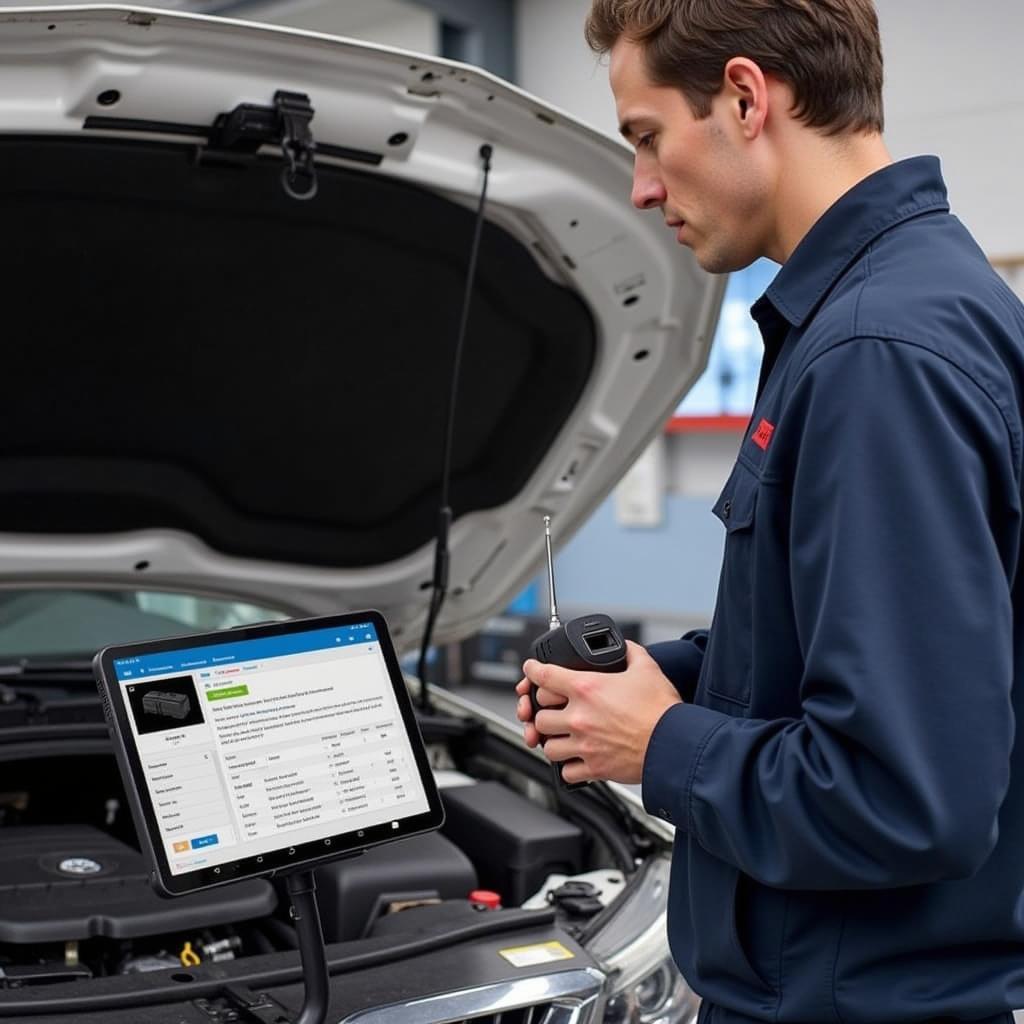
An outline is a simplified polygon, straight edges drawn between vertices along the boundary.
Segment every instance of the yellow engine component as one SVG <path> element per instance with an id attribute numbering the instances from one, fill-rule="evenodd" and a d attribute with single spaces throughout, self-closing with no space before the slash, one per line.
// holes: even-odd
<path id="1" fill-rule="evenodd" d="M 201 963 L 201 958 L 192 948 L 191 942 L 185 942 L 179 956 L 182 966 L 186 967 L 197 966 Z"/>

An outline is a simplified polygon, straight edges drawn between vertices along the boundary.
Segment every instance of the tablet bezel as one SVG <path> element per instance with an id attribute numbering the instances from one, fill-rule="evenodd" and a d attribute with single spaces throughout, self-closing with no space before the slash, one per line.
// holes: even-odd
<path id="1" fill-rule="evenodd" d="M 151 866 L 154 885 L 166 895 L 182 895 L 243 879 L 273 876 L 353 854 L 384 843 L 434 830 L 444 822 L 443 808 L 412 705 L 384 617 L 375 609 L 349 613 L 279 622 L 107 647 L 94 656 L 93 667 L 139 838 Z M 372 621 L 428 804 L 427 812 L 396 819 L 363 829 L 337 833 L 320 839 L 177 874 L 172 874 L 147 784 L 136 739 L 129 722 L 127 701 L 113 664 L 115 660 L 188 648 L 222 645 L 359 624 Z"/>

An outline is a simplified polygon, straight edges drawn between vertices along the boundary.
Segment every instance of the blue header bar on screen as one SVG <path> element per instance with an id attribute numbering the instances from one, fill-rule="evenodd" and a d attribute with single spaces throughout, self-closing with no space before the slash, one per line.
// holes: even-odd
<path id="1" fill-rule="evenodd" d="M 227 664 L 285 656 L 353 645 L 378 642 L 377 632 L 372 622 L 354 625 L 197 647 L 187 648 L 140 656 L 115 659 L 113 663 L 118 680 L 145 678 L 151 676 L 213 668 Z"/>

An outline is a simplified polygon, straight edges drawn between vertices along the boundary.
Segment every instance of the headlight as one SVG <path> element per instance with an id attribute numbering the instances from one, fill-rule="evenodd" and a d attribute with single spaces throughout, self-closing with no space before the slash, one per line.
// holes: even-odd
<path id="1" fill-rule="evenodd" d="M 603 1024 L 691 1024 L 696 1018 L 699 999 L 686 983 L 668 953 L 666 926 L 666 907 L 670 863 L 668 855 L 652 858 L 641 870 L 641 877 L 635 879 L 616 914 L 587 944 L 588 949 L 609 974 L 609 993 Z"/>
<path id="2" fill-rule="evenodd" d="M 699 1000 L 686 983 L 672 961 L 668 959 L 638 983 L 632 991 L 625 991 L 611 997 L 605 1007 L 604 1024 L 691 1024 L 696 1018 Z"/>

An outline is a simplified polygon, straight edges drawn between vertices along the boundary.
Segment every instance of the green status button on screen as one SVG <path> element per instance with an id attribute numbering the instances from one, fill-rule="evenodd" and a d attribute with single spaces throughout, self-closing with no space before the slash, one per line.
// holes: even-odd
<path id="1" fill-rule="evenodd" d="M 249 692 L 247 685 L 236 685 L 229 687 L 225 687 L 207 691 L 206 694 L 208 700 L 213 701 L 248 696 Z"/>

